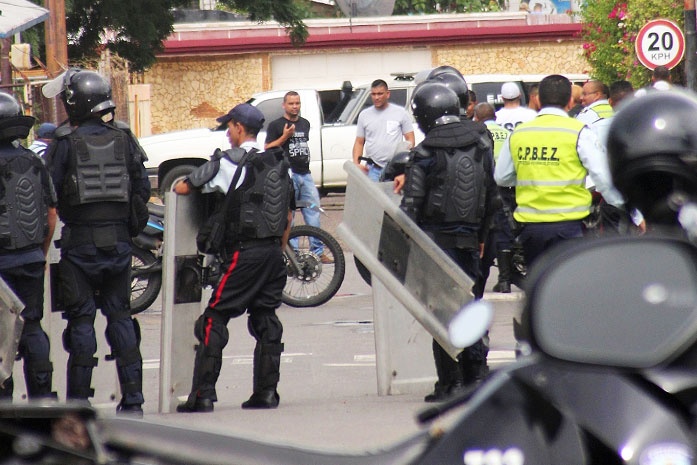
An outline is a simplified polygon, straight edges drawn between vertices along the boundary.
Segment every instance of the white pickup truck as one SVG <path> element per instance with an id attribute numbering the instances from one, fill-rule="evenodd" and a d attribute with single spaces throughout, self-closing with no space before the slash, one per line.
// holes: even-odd
<path id="1" fill-rule="evenodd" d="M 311 158 L 310 166 L 314 181 L 321 193 L 345 189 L 347 176 L 343 168 L 344 162 L 351 158 L 356 134 L 356 124 L 359 112 L 372 104 L 369 84 L 353 88 L 350 82 L 345 82 L 341 89 L 327 90 L 297 89 L 301 99 L 301 116 L 310 121 L 311 129 L 309 141 Z M 185 175 L 209 159 L 216 148 L 225 149 L 230 148 L 226 133 L 226 127 L 220 126 L 213 129 L 197 129 L 173 132 L 144 137 L 139 140 L 149 159 L 146 166 L 152 185 L 163 192 L 169 189 L 175 179 Z M 266 136 L 266 125 L 283 115 L 282 102 L 285 91 L 270 91 L 256 94 L 247 102 L 261 109 L 267 122 L 257 138 L 263 143 Z M 388 82 L 391 92 L 390 101 L 407 108 L 414 85 L 408 77 Z"/>

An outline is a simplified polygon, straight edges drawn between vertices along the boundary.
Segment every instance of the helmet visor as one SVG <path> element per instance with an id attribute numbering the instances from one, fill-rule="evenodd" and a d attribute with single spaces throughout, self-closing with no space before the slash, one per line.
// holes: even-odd
<path id="1" fill-rule="evenodd" d="M 68 69 L 50 81 L 42 87 L 42 93 L 45 98 L 52 98 L 57 96 L 65 90 L 66 90 L 71 78 L 77 71 L 73 69 Z"/>

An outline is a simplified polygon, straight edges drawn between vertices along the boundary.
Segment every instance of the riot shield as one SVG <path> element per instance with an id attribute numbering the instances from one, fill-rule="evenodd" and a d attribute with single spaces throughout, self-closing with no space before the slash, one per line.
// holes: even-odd
<path id="1" fill-rule="evenodd" d="M 24 308 L 24 304 L 20 300 L 5 282 L 4 280 L 0 279 L 0 384 L 9 378 L 13 372 L 13 368 L 24 323 L 21 313 Z"/>
<path id="2" fill-rule="evenodd" d="M 343 219 L 338 231 L 354 253 L 371 272 L 374 280 L 378 279 L 386 291 L 403 306 L 454 359 L 463 348 L 453 347 L 448 338 L 448 324 L 461 308 L 474 297 L 472 293 L 473 280 L 436 245 L 399 207 L 399 196 L 392 195 L 393 183 L 377 183 L 370 181 L 364 173 L 349 160 L 344 166 L 348 176 Z M 374 298 L 376 303 L 383 297 L 375 298 L 376 287 L 374 285 Z"/>
<path id="3" fill-rule="evenodd" d="M 210 290 L 202 289 L 200 259 L 195 240 L 199 227 L 205 216 L 205 200 L 197 190 L 188 195 L 182 196 L 169 191 L 165 195 L 165 229 L 163 250 L 162 313 L 159 413 L 174 412 L 179 401 L 186 400 L 191 388 L 195 351 L 195 347 L 198 342 L 194 336 L 194 323 L 201 314 L 210 294 Z"/>

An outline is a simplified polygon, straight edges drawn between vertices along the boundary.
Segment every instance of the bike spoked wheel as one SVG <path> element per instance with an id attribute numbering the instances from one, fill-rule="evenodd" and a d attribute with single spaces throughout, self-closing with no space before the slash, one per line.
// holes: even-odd
<path id="1" fill-rule="evenodd" d="M 337 292 L 341 286 L 345 273 L 345 258 L 342 250 L 337 240 L 324 230 L 306 225 L 301 225 L 291 228 L 289 246 L 294 252 L 300 266 L 300 270 L 295 270 L 291 263 L 286 259 L 288 276 L 282 299 L 285 304 L 295 307 L 312 307 L 322 305 L 331 299 Z M 312 250 L 311 239 L 315 239 L 320 242 L 324 251 L 320 254 Z"/>
<path id="2" fill-rule="evenodd" d="M 131 295 L 130 300 L 131 310 L 131 314 L 137 314 L 149 308 L 157 298 L 160 291 L 162 278 L 161 271 L 154 271 L 151 273 L 132 277 L 131 282 Z M 137 247 L 132 247 L 132 264 L 131 269 L 141 268 L 151 266 L 155 264 L 157 259 L 151 252 Z"/>

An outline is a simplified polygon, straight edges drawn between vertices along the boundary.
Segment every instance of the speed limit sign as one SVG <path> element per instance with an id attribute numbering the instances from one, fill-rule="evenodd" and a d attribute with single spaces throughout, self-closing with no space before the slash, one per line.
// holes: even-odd
<path id="1" fill-rule="evenodd" d="M 636 53 L 639 60 L 643 65 L 652 70 L 658 66 L 665 66 L 670 69 L 676 66 L 683 58 L 685 51 L 685 39 L 682 31 L 677 24 L 672 21 L 664 19 L 650 20 L 639 32 L 635 44 Z"/>

